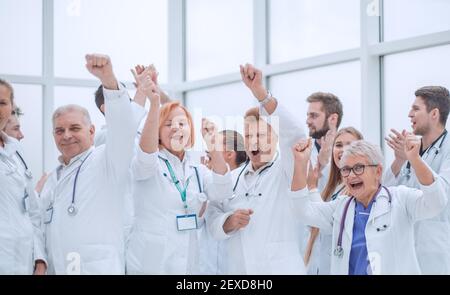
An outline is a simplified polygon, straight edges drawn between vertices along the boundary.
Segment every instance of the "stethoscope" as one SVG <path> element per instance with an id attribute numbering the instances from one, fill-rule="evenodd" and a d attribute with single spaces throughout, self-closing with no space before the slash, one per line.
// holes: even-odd
<path id="1" fill-rule="evenodd" d="M 344 250 L 342 246 L 342 241 L 345 224 L 345 222 L 348 210 L 350 204 L 354 199 L 355 198 L 351 196 L 345 205 L 341 221 L 340 226 L 339 234 L 336 248 L 334 250 L 334 256 L 337 256 L 338 258 L 342 258 L 344 253 Z M 390 191 L 384 186 L 380 186 L 376 193 L 375 194 L 374 198 L 376 203 L 376 199 L 381 191 L 382 187 L 383 188 L 387 191 L 388 195 L 388 201 L 391 206 L 392 198 Z M 381 227 L 376 228 L 377 232 L 385 231 L 388 227 L 388 226 L 389 225 L 385 224 Z"/>
<path id="2" fill-rule="evenodd" d="M 75 200 L 77 181 L 78 177 L 81 169 L 84 163 L 89 157 L 92 153 L 91 151 L 81 163 L 77 169 L 76 175 L 75 176 L 73 188 L 72 199 L 71 203 L 67 210 L 69 215 L 70 216 L 74 216 L 77 214 L 77 210 L 75 206 Z"/>
<path id="3" fill-rule="evenodd" d="M 246 169 L 250 162 L 248 159 L 238 175 L 237 179 L 233 188 L 233 197 L 235 197 L 235 191 L 237 187 L 240 180 L 240 178 L 242 174 Z M 261 179 L 261 175 L 266 171 L 272 167 L 274 165 L 275 161 L 274 160 L 271 164 L 263 168 L 258 174 L 258 178 L 255 183 L 254 188 L 255 189 L 258 187 Z M 247 198 L 251 196 L 248 191 L 245 193 L 245 197 L 247 197 Z M 262 197 L 262 193 L 259 193 L 254 196 Z"/>
<path id="4" fill-rule="evenodd" d="M 422 157 L 426 152 L 427 156 L 426 160 L 427 159 L 431 151 L 431 150 L 435 149 L 434 156 L 432 160 L 428 165 L 431 165 L 436 157 L 439 153 L 441 149 L 447 135 L 448 131 L 445 129 L 443 133 L 434 141 L 428 149 L 424 151 L 420 151 L 420 156 Z M 411 176 L 411 163 L 408 161 L 404 172 L 403 175 L 406 176 L 407 180 L 409 180 Z M 436 145 L 440 140 L 440 144 L 437 148 Z M 421 150 L 422 148 L 422 142 L 421 144 Z"/>
<path id="5" fill-rule="evenodd" d="M 11 160 L 7 157 L 3 155 L 1 156 L 2 160 L 8 167 L 10 171 L 8 174 L 8 175 L 12 174 L 17 171 L 17 166 L 14 161 Z M 32 177 L 32 174 L 27 165 L 25 161 L 18 151 L 15 152 L 19 159 L 22 163 L 25 169 L 25 176 L 29 179 L 33 178 Z"/>
<path id="6" fill-rule="evenodd" d="M 16 154 L 22 163 L 25 169 L 25 176 L 29 179 L 33 178 L 32 177 L 32 174 L 25 161 L 21 155 L 17 150 L 16 153 Z"/>

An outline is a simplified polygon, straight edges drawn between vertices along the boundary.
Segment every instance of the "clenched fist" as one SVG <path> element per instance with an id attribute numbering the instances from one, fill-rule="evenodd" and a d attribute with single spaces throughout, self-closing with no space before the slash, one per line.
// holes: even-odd
<path id="1" fill-rule="evenodd" d="M 113 72 L 111 60 L 110 60 L 109 56 L 101 54 L 88 54 L 85 56 L 86 60 L 86 67 L 91 74 L 100 79 L 103 85 L 106 89 L 117 90 L 119 89 L 117 80 Z"/>
<path id="2" fill-rule="evenodd" d="M 247 209 L 240 209 L 238 210 L 237 210 L 231 215 L 227 218 L 223 226 L 223 228 L 224 232 L 228 234 L 229 233 L 240 229 L 245 227 L 249 224 L 250 220 L 250 215 L 254 214 L 252 209 L 245 210 Z"/>

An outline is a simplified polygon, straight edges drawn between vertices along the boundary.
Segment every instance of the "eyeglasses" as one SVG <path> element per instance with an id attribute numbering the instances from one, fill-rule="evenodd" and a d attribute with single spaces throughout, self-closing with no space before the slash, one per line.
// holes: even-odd
<path id="1" fill-rule="evenodd" d="M 351 171 L 356 175 L 361 175 L 364 173 L 365 167 L 377 167 L 378 165 L 373 164 L 371 165 L 357 164 L 352 167 L 345 166 L 345 167 L 340 168 L 340 172 L 342 177 L 347 177 L 349 176 Z"/>

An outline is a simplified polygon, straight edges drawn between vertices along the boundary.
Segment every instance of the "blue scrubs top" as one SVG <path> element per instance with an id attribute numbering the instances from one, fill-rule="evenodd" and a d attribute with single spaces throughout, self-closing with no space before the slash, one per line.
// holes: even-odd
<path id="1" fill-rule="evenodd" d="M 375 198 L 373 198 L 366 209 L 362 204 L 355 200 L 356 204 L 355 209 L 355 215 L 353 229 L 353 235 L 350 255 L 349 260 L 349 275 L 368 275 L 369 266 L 368 253 L 366 243 L 365 231 L 367 222 L 369 218 L 370 212 Z"/>

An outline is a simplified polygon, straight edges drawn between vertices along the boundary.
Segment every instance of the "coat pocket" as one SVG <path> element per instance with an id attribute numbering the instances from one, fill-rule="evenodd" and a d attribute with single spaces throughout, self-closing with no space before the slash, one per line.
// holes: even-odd
<path id="1" fill-rule="evenodd" d="M 127 274 L 143 274 L 147 275 L 154 274 L 162 274 L 163 270 L 163 264 L 165 255 L 166 243 L 167 239 L 165 235 L 139 231 L 134 231 L 130 238 L 127 250 Z"/>
<path id="2" fill-rule="evenodd" d="M 80 273 L 83 275 L 89 275 L 124 274 L 124 266 L 123 259 L 121 259 L 115 246 L 111 245 L 103 244 L 95 244 L 91 245 L 84 245 L 80 247 Z"/>

